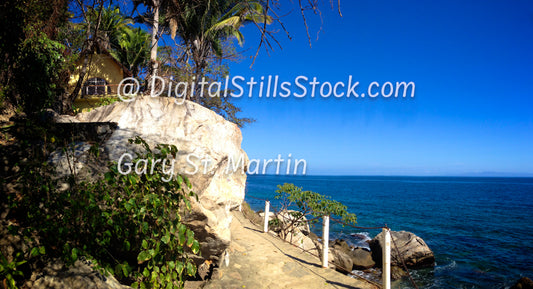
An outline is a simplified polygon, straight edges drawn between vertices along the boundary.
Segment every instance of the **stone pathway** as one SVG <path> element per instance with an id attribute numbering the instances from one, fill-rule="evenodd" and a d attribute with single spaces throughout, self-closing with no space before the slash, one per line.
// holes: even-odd
<path id="1" fill-rule="evenodd" d="M 248 220 L 239 212 L 234 212 L 231 226 L 232 242 L 229 249 L 229 267 L 224 264 L 214 272 L 212 278 L 203 288 L 214 289 L 247 288 L 251 289 L 262 288 L 303 288 L 307 289 L 318 288 L 348 288 L 375 289 L 380 288 L 369 282 L 352 278 L 328 268 L 322 268 L 319 259 L 283 241 L 269 233 L 265 234 L 262 230 Z"/>

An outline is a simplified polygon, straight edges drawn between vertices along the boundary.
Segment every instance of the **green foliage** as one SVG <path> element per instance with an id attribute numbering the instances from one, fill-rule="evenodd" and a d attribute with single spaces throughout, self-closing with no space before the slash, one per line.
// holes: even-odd
<path id="1" fill-rule="evenodd" d="M 160 30 L 169 34 L 176 42 L 176 49 L 172 49 L 172 55 L 166 61 L 163 49 L 158 52 L 158 60 L 161 64 L 157 75 L 173 76 L 174 80 L 178 81 L 191 82 L 194 78 L 196 82 L 204 77 L 209 82 L 222 81 L 227 74 L 227 62 L 239 60 L 236 43 L 243 45 L 244 38 L 241 30 L 244 25 L 251 24 L 262 28 L 264 23 L 269 24 L 273 23 L 273 18 L 268 14 L 270 10 L 266 9 L 264 2 L 251 0 L 205 1 L 162 0 L 159 7 L 160 17 Z M 239 117 L 240 108 L 235 105 L 230 97 L 197 97 L 202 94 L 207 96 L 207 86 L 202 93 L 199 86 L 195 86 L 194 98 L 189 95 L 188 99 L 208 108 L 241 127 L 255 120 L 248 118 Z M 138 21 L 150 25 L 153 17 L 154 1 L 134 0 L 135 5 L 143 4 L 151 9 L 146 9 L 146 13 L 135 18 Z"/>
<path id="2" fill-rule="evenodd" d="M 62 93 L 62 88 L 59 84 L 65 61 L 63 57 L 64 46 L 59 42 L 49 39 L 45 33 L 35 31 L 20 45 L 20 55 L 17 61 L 17 68 L 20 78 L 18 78 L 17 91 L 21 96 L 18 104 L 21 105 L 26 113 L 34 112 L 44 108 L 51 107 L 57 96 Z"/>
<path id="3" fill-rule="evenodd" d="M 137 77 L 148 65 L 150 46 L 150 34 L 140 28 L 134 28 L 130 26 L 133 22 L 131 18 L 122 13 L 119 7 L 102 7 L 101 19 L 99 29 L 100 30 L 94 31 L 97 23 L 100 7 L 95 7 L 95 9 L 88 9 L 86 20 L 78 25 L 79 35 L 85 35 L 88 28 L 90 37 L 110 48 L 111 55 L 132 72 L 133 76 Z M 72 34 L 71 39 L 77 36 Z M 81 47 L 77 50 L 82 51 Z"/>
<path id="4" fill-rule="evenodd" d="M 131 18 L 126 16 L 120 11 L 119 7 L 103 7 L 98 32 L 95 31 L 100 7 L 95 7 L 95 9 L 88 9 L 86 22 L 82 23 L 84 33 L 89 28 L 91 37 L 101 42 L 108 42 L 112 48 L 118 48 L 120 36 L 126 29 L 130 29 L 129 25 L 134 23 Z"/>
<path id="5" fill-rule="evenodd" d="M 273 18 L 269 15 L 267 15 L 262 3 L 255 1 L 245 0 L 247 1 L 234 1 L 231 8 L 227 12 L 220 16 L 212 26 L 207 29 L 206 33 L 208 38 L 214 39 L 212 46 L 216 54 L 220 56 L 222 51 L 216 48 L 220 47 L 220 41 L 233 36 L 238 42 L 241 47 L 244 41 L 244 37 L 240 30 L 243 25 L 249 23 L 255 23 L 259 25 L 272 24 Z"/>
<path id="6" fill-rule="evenodd" d="M 39 241 L 43 248 L 32 249 L 31 256 L 46 252 L 47 257 L 59 256 L 70 265 L 82 256 L 92 260 L 105 271 L 113 274 L 122 282 L 128 284 L 135 288 L 179 288 L 183 286 L 185 276 L 193 276 L 197 273 L 195 264 L 188 258 L 188 254 L 198 254 L 200 248 L 193 232 L 181 223 L 180 209 L 190 209 L 190 197 L 198 197 L 191 190 L 191 184 L 185 176 L 179 176 L 167 182 L 163 181 L 164 174 L 161 166 L 154 166 L 153 173 L 144 175 L 130 174 L 124 175 L 119 172 L 116 164 L 110 164 L 109 170 L 100 180 L 92 182 L 79 181 L 74 177 L 69 177 L 67 189 L 58 190 L 58 180 L 51 177 L 49 167 L 45 163 L 24 173 L 24 189 L 22 200 L 11 199 L 10 203 L 12 208 L 25 214 L 22 226 L 26 236 L 32 236 L 32 232 L 37 232 Z M 137 153 L 137 159 L 146 159 L 150 168 L 155 160 L 177 157 L 177 146 L 160 144 L 152 148 L 139 136 L 129 142 L 139 145 L 143 148 L 143 153 Z M 98 147 L 94 146 L 90 151 L 97 157 Z"/>
<path id="7" fill-rule="evenodd" d="M 34 0 L 23 1 L 7 0 L 0 3 L 0 11 L 2 15 L 0 19 L 0 24 L 3 28 L 0 34 L 0 53 L 1 57 L 0 66 L 0 102 L 11 105 L 19 112 L 23 111 L 29 114 L 51 106 L 58 96 L 62 93 L 67 81 L 64 54 L 64 47 L 55 37 L 57 28 L 65 23 L 68 3 L 62 0 L 53 0 L 45 6 L 42 1 Z"/>
<path id="8" fill-rule="evenodd" d="M 121 100 L 120 98 L 116 97 L 102 97 L 95 105 L 95 107 L 104 106 L 112 104 L 116 102 L 120 102 Z"/>
<path id="9" fill-rule="evenodd" d="M 188 63 L 184 67 L 190 66 L 192 75 L 199 79 L 205 76 L 214 76 L 212 72 L 213 66 L 212 62 L 219 62 L 228 55 L 232 55 L 235 49 L 233 38 L 242 46 L 244 39 L 241 29 L 245 24 L 253 23 L 259 26 L 272 23 L 272 17 L 267 15 L 262 3 L 250 0 L 232 0 L 230 1 L 214 1 L 200 5 L 188 3 L 183 6 L 180 17 L 173 17 L 169 19 L 171 34 L 176 34 L 181 38 L 188 57 Z M 229 98 L 221 97 L 212 98 L 206 97 L 193 100 L 223 116 L 227 120 L 233 122 L 240 127 L 255 120 L 236 116 L 242 110 L 233 104 Z M 220 72 L 213 80 L 221 79 L 226 76 Z M 215 59 L 220 61 L 210 61 Z"/>
<path id="10" fill-rule="evenodd" d="M 137 77 L 141 71 L 149 65 L 150 49 L 150 34 L 139 28 L 124 27 L 121 31 L 117 39 L 117 46 L 110 52 L 114 57 L 131 71 L 134 77 Z"/>
<path id="11" fill-rule="evenodd" d="M 16 268 L 26 263 L 27 261 L 23 259 L 22 252 L 17 252 L 14 257 L 14 260 L 10 262 L 7 259 L 4 255 L 0 253 L 0 281 L 4 280 L 5 284 L 6 284 L 8 289 L 12 289 L 17 288 L 16 284 L 15 277 L 19 276 L 22 277 L 24 273 Z"/>
<path id="12" fill-rule="evenodd" d="M 291 231 L 294 227 L 299 225 L 306 217 L 309 222 L 312 225 L 318 221 L 318 218 L 326 215 L 330 216 L 331 215 L 336 216 L 346 223 L 352 224 L 356 224 L 357 219 L 356 215 L 347 211 L 347 207 L 341 203 L 331 199 L 331 198 L 312 191 L 303 191 L 302 188 L 289 183 L 286 183 L 282 185 L 278 185 L 278 189 L 274 198 L 281 201 L 282 211 L 286 211 L 290 209 L 295 209 L 298 211 L 290 213 L 290 222 L 285 222 L 286 225 L 281 229 L 284 234 Z"/>

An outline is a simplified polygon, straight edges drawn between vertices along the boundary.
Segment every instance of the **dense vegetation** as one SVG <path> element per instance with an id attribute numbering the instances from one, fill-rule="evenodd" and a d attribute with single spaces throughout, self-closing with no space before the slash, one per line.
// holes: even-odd
<path id="1" fill-rule="evenodd" d="M 8 279 L 10 287 L 14 289 L 16 277 L 24 277 L 42 263 L 57 262 L 57 257 L 68 265 L 83 257 L 102 269 L 103 274 L 111 273 L 121 282 L 137 288 L 181 288 L 186 276 L 195 277 L 196 265 L 189 259 L 190 254 L 198 254 L 200 248 L 193 232 L 181 223 L 181 211 L 190 209 L 190 198 L 196 197 L 187 178 L 180 176 L 167 182 L 161 180 L 164 175 L 160 166 L 151 175 L 120 174 L 115 162 L 109 165 L 109 171 L 95 181 L 80 180 L 75 173 L 66 178 L 56 178 L 52 168 L 45 162 L 40 165 L 30 162 L 21 166 L 20 189 L 21 193 L 8 195 L 6 200 L 10 211 L 10 216 L 18 221 L 8 226 L 9 231 L 22 237 L 28 248 L 17 252 L 11 262 L 3 256 L 0 279 Z M 175 146 L 161 144 L 152 148 L 138 136 L 129 142 L 140 145 L 144 152 L 138 153 L 137 158 L 146 160 L 150 166 L 155 159 L 176 158 L 178 150 Z M 70 153 L 72 149 L 68 147 L 63 150 L 68 157 L 73 173 L 77 158 Z M 96 143 L 90 150 L 94 163 L 98 160 L 99 150 Z M 19 267 L 27 262 L 29 272 Z"/>
<path id="2" fill-rule="evenodd" d="M 50 4 L 35 0 L 23 2 L 10 0 L 1 3 L 3 29 L 0 35 L 0 54 L 3 59 L 0 74 L 0 110 L 10 109 L 30 115 L 44 108 L 53 108 L 60 112 L 72 112 L 72 104 L 86 79 L 93 54 L 107 51 L 136 77 L 140 78 L 146 88 L 152 74 L 182 81 L 205 78 L 211 80 L 216 80 L 228 74 L 227 61 L 233 59 L 236 54 L 232 38 L 242 45 L 243 37 L 240 31 L 241 27 L 248 22 L 259 23 L 273 21 L 259 2 L 247 0 L 213 1 L 134 1 L 135 6 L 128 5 L 121 9 L 104 0 L 54 1 Z M 241 126 L 252 120 L 236 116 L 240 109 L 232 104 L 227 97 L 210 99 L 188 98 L 220 113 L 227 119 Z M 73 91 L 67 91 L 67 82 L 71 73 L 77 73 L 81 76 Z M 172 45 L 160 45 L 159 39 L 168 34 L 176 44 Z M 140 23 L 153 30 L 152 35 L 140 27 Z"/>
<path id="3" fill-rule="evenodd" d="M 276 41 L 266 26 L 280 21 L 275 12 L 280 6 L 279 0 L 168 0 L 132 1 L 133 5 L 119 6 L 123 2 L 100 0 L 6 0 L 0 2 L 0 135 L 2 169 L 0 173 L 1 229 L 5 228 L 23 244 L 8 254 L 0 253 L 0 286 L 13 288 L 22 284 L 32 272 L 54 262 L 71 264 L 82 257 L 89 259 L 105 272 L 114 274 L 121 282 L 143 288 L 182 287 L 185 276 L 194 276 L 196 268 L 188 257 L 199 252 L 199 246 L 192 232 L 182 224 L 178 208 L 186 211 L 195 195 L 187 179 L 183 177 L 165 183 L 157 176 L 118 175 L 116 165 L 110 164 L 108 172 L 83 181 L 75 173 L 66 179 L 58 177 L 48 162 L 51 152 L 61 148 L 67 154 L 74 142 L 70 136 L 47 124 L 44 110 L 50 108 L 60 113 L 74 113 L 73 102 L 87 77 L 92 55 L 105 49 L 146 86 L 154 73 L 183 82 L 204 77 L 210 81 L 220 80 L 229 74 L 228 63 L 239 59 L 238 47 L 244 40 L 241 29 L 246 24 L 257 26 L 261 41 L 256 53 L 263 48 L 270 50 Z M 253 120 L 237 116 L 240 111 L 228 98 L 190 98 L 240 126 Z M 177 147 L 161 144 L 152 149 L 141 138 L 130 140 L 144 148 L 144 154 L 137 156 L 150 160 L 176 156 Z M 75 72 L 81 76 L 73 91 L 68 91 L 68 81 Z M 96 143 L 92 150 L 94 161 L 98 161 L 100 151 Z M 301 7 L 316 12 L 317 1 L 312 1 L 308 7 Z M 165 37 L 172 42 L 159 41 Z"/>
<path id="4" fill-rule="evenodd" d="M 0 23 L 3 27 L 0 37 L 0 112 L 24 113 L 27 117 L 45 108 L 52 108 L 61 113 L 72 112 L 72 104 L 86 79 L 93 54 L 106 50 L 136 77 L 140 79 L 146 89 L 150 84 L 151 76 L 156 75 L 177 81 L 189 82 L 204 78 L 208 81 L 219 81 L 229 74 L 228 63 L 241 59 L 235 45 L 243 45 L 244 37 L 241 31 L 243 26 L 249 24 L 257 28 L 260 39 L 254 59 L 263 47 L 267 51 L 280 44 L 274 36 L 276 29 L 271 30 L 267 27 L 278 22 L 278 29 L 287 33 L 276 11 L 282 6 L 278 0 L 136 0 L 128 4 L 104 0 L 59 0 L 47 1 L 31 0 L 25 1 L 8 0 L 0 2 Z M 211 109 L 240 126 L 254 120 L 237 116 L 241 110 L 226 97 L 189 97 L 189 99 Z M 318 15 L 320 1 L 310 1 L 306 4 L 299 2 L 303 22 L 308 31 L 304 10 Z M 70 76 L 75 73 L 81 76 L 74 87 L 67 87 Z M 196 95 L 200 94 L 196 85 Z"/>

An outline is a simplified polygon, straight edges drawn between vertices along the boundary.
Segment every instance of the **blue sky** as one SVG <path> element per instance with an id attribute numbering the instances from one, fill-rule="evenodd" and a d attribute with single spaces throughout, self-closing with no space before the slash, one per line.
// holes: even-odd
<path id="1" fill-rule="evenodd" d="M 372 82 L 412 81 L 416 84 L 415 98 L 309 98 L 262 98 L 256 97 L 235 99 L 235 103 L 243 109 L 242 116 L 253 117 L 258 121 L 243 128 L 243 148 L 251 159 L 275 159 L 279 153 L 282 158 L 305 159 L 307 163 L 307 174 L 321 175 L 474 175 L 533 176 L 533 1 L 505 1 L 354 1 L 342 0 L 342 18 L 327 5 L 322 8 L 323 25 L 317 41 L 317 32 L 321 26 L 320 18 L 308 13 L 312 44 L 310 48 L 302 21 L 295 6 L 283 1 L 282 11 L 292 13 L 282 19 L 291 36 L 291 41 L 280 31 L 276 36 L 283 46 L 267 54 L 263 49 L 252 68 L 250 58 L 230 65 L 231 76 L 240 75 L 244 78 L 277 75 L 289 81 L 300 75 L 332 82 L 347 81 L 349 75 L 359 82 L 362 92 Z M 246 41 L 242 49 L 247 57 L 253 55 L 258 42 L 256 27 L 249 26 L 243 29 Z"/>

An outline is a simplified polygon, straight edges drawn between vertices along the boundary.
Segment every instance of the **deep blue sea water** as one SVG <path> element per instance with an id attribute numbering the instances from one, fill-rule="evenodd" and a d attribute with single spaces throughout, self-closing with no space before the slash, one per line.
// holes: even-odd
<path id="1" fill-rule="evenodd" d="M 254 175 L 248 177 L 246 189 L 246 201 L 256 210 L 264 210 L 264 203 L 251 197 L 273 199 L 277 185 L 287 182 L 328 196 L 347 205 L 350 211 L 357 214 L 359 226 L 381 226 L 386 224 L 393 230 L 403 230 L 410 231 L 423 238 L 435 254 L 437 266 L 433 269 L 414 270 L 413 274 L 420 288 L 509 288 L 522 276 L 533 278 L 533 178 L 430 177 L 332 176 L 272 176 Z M 350 234 L 368 234 L 370 238 L 378 234 L 380 230 L 366 231 L 331 225 L 331 238 L 344 238 L 356 244 L 358 238 L 352 238 Z M 400 283 L 397 288 L 410 288 L 409 283 Z M 320 234 L 320 225 L 315 232 Z"/>

